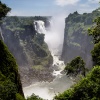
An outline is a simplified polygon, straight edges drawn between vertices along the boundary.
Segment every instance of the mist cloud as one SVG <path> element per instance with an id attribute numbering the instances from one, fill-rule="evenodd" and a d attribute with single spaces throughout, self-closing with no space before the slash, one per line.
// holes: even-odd
<path id="1" fill-rule="evenodd" d="M 60 12 L 60 14 L 53 16 L 51 20 L 51 27 L 49 31 L 47 31 L 47 33 L 45 35 L 45 41 L 48 45 L 51 52 L 53 49 L 53 52 L 61 52 L 63 44 L 64 34 L 65 23 L 65 19 L 67 15 L 65 14 L 61 14 Z"/>

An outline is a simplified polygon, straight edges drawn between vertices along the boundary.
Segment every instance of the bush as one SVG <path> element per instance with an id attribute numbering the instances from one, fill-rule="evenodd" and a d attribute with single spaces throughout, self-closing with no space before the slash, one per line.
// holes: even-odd
<path id="1" fill-rule="evenodd" d="M 66 74 L 72 74 L 76 75 L 80 73 L 85 76 L 85 64 L 81 57 L 77 57 L 74 59 L 69 63 L 67 65 L 64 70 L 68 73 Z"/>
<path id="2" fill-rule="evenodd" d="M 96 44 L 95 43 L 94 49 L 91 51 L 92 57 L 94 64 L 95 65 L 100 65 L 100 42 Z"/>
<path id="3" fill-rule="evenodd" d="M 6 16 L 6 14 L 12 9 L 8 7 L 0 1 L 0 21 L 1 19 L 1 18 Z"/>
<path id="4" fill-rule="evenodd" d="M 15 84 L 9 80 L 7 79 L 3 80 L 5 81 L 0 81 L 0 100 L 15 100 L 15 96 L 17 89 Z"/>

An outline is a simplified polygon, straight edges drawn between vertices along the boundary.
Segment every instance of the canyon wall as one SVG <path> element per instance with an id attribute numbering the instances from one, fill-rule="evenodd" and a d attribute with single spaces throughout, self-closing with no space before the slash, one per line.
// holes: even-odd
<path id="1" fill-rule="evenodd" d="M 89 36 L 88 33 L 88 28 L 92 27 L 93 23 L 93 20 L 98 16 L 100 16 L 100 14 L 98 10 L 96 10 L 91 13 L 89 13 L 79 14 L 77 11 L 72 14 L 68 14 L 70 15 L 65 19 L 65 28 L 64 37 L 63 48 L 62 52 L 61 59 L 64 60 L 65 64 L 69 62 L 77 56 L 81 56 L 84 60 L 86 64 L 86 67 L 90 68 L 91 66 L 92 68 L 92 60 L 91 53 L 90 53 L 93 48 L 93 44 L 94 45 L 92 41 L 94 41 L 91 39 L 93 38 Z"/>
<path id="2" fill-rule="evenodd" d="M 5 18 L 3 23 L 1 27 L 2 31 L 2 33 L 4 40 L 5 44 L 7 45 L 9 49 L 16 59 L 18 66 L 19 64 L 19 69 L 21 76 L 23 85 L 31 84 L 32 82 L 39 81 L 46 81 L 46 80 L 50 81 L 50 77 L 51 73 L 50 74 L 51 69 L 52 68 L 50 68 L 53 62 L 53 59 L 47 45 L 44 41 L 45 34 L 40 34 L 36 32 L 35 28 L 34 21 L 38 20 L 42 20 L 45 24 L 45 27 L 48 27 L 50 24 L 48 19 L 50 18 L 48 17 L 19 17 L 13 16 L 11 17 L 7 17 Z"/>

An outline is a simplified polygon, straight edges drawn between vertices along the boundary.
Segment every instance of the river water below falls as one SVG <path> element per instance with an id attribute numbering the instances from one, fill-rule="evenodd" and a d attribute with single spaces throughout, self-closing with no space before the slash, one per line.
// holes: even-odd
<path id="1" fill-rule="evenodd" d="M 72 86 L 74 84 L 72 80 L 68 77 L 64 75 L 63 74 L 60 78 L 59 76 L 54 79 L 54 81 L 49 83 L 50 82 L 39 82 L 37 83 L 24 88 L 23 89 L 25 97 L 27 98 L 27 97 L 32 95 L 33 92 L 34 94 L 39 96 L 40 97 L 44 99 L 52 100 L 55 95 L 56 94 L 61 93 L 67 89 L 71 87 L 69 86 Z"/>
<path id="2" fill-rule="evenodd" d="M 29 96 L 31 96 L 33 92 L 36 96 L 37 95 L 42 98 L 48 100 L 46 99 L 51 100 L 52 100 L 55 95 L 59 93 L 61 93 L 68 89 L 69 87 L 70 89 L 70 85 L 71 87 L 74 83 L 72 79 L 71 80 L 69 76 L 68 78 L 65 74 L 61 74 L 62 69 L 63 71 L 63 65 L 64 67 L 63 62 L 64 61 L 60 61 L 58 56 L 54 56 L 53 54 L 54 61 L 53 65 L 58 67 L 58 69 L 53 71 L 52 75 L 53 73 L 54 77 L 55 75 L 56 77 L 53 81 L 49 83 L 50 82 L 38 82 L 29 86 L 23 88 L 24 94 L 26 98 Z"/>

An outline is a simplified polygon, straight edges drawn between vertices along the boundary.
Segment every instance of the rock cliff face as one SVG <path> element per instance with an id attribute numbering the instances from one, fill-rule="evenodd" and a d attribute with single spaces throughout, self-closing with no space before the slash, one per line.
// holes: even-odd
<path id="1" fill-rule="evenodd" d="M 38 81 L 50 81 L 50 77 L 52 77 L 50 73 L 51 69 L 50 66 L 52 65 L 53 59 L 47 45 L 44 41 L 44 35 L 42 34 L 36 33 L 34 24 L 33 24 L 35 20 L 43 20 L 45 22 L 45 26 L 48 26 L 49 24 L 48 18 L 44 17 L 19 17 L 13 16 L 15 17 L 9 17 L 5 18 L 4 22 L 1 27 L 4 40 L 5 44 L 7 45 L 9 49 L 16 59 L 17 62 L 19 66 L 19 70 L 21 75 L 23 85 L 26 86 L 27 84 L 31 84 L 33 82 L 37 80 Z"/>
<path id="2" fill-rule="evenodd" d="M 96 10 L 91 13 L 78 14 L 78 12 L 77 11 L 72 14 L 71 14 L 66 18 L 65 23 L 66 23 L 65 26 L 64 41 L 63 45 L 62 56 L 61 58 L 64 60 L 65 64 L 68 62 L 69 62 L 77 56 L 81 56 L 84 60 L 86 63 L 86 67 L 91 67 L 92 65 L 92 60 L 91 55 L 90 53 L 93 47 L 92 39 L 88 34 L 88 28 L 90 28 L 93 24 L 93 20 L 98 16 L 100 16 L 100 14 L 98 10 Z"/>

